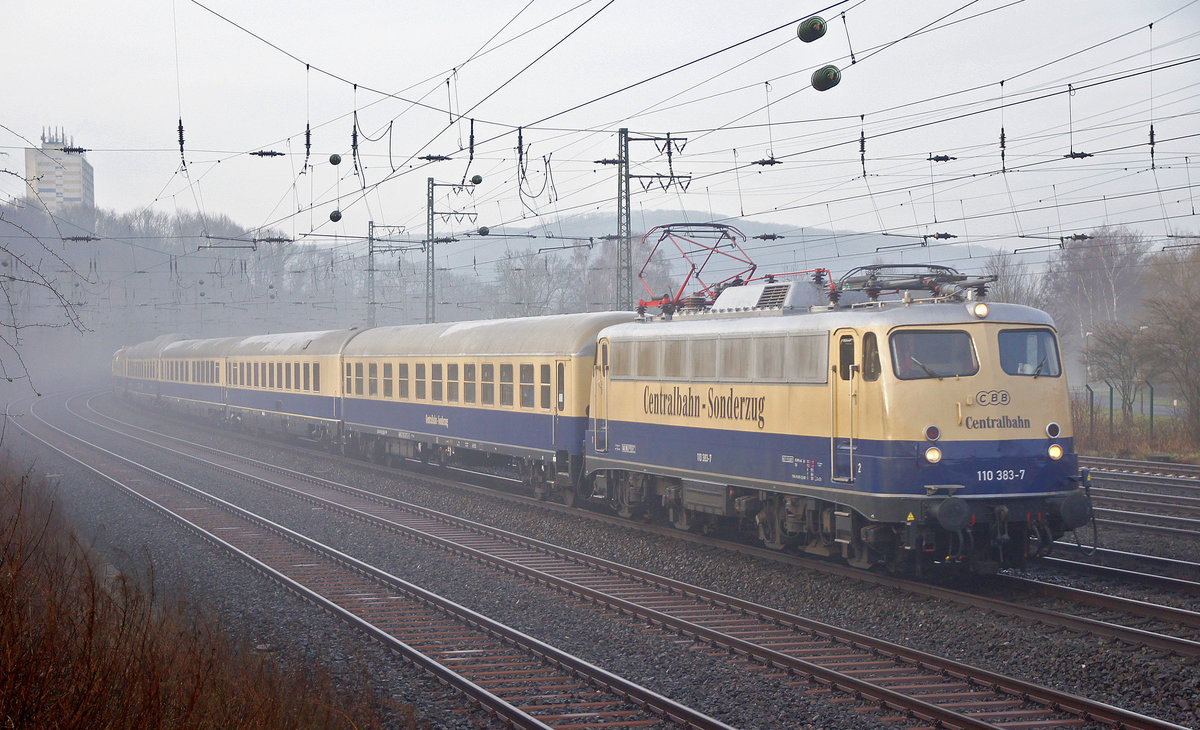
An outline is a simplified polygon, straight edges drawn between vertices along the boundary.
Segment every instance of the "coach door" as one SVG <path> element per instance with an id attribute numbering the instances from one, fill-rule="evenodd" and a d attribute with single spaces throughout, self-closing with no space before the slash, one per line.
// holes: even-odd
<path id="1" fill-rule="evenodd" d="M 856 403 L 860 372 L 856 357 L 860 346 L 858 334 L 853 330 L 836 330 L 832 339 L 831 368 L 830 408 L 831 418 L 830 429 L 831 439 L 830 450 L 831 477 L 834 481 L 853 482 L 855 473 Z"/>
<path id="2" fill-rule="evenodd" d="M 554 402 L 552 408 L 552 442 L 557 449 L 559 445 L 560 433 L 560 419 L 565 417 L 564 413 L 566 408 L 566 374 L 568 361 L 564 360 L 556 360 L 554 366 Z"/>
<path id="3" fill-rule="evenodd" d="M 591 406 L 594 446 L 595 452 L 606 452 L 608 448 L 608 419 L 607 412 L 610 369 L 609 364 L 609 340 L 601 339 L 598 345 L 593 383 L 593 396 Z"/>

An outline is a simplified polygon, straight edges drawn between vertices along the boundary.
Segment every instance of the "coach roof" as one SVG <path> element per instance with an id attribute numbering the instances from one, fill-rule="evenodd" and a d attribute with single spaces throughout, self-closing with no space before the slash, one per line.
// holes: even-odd
<path id="1" fill-rule="evenodd" d="M 237 343 L 227 352 L 230 357 L 315 357 L 339 355 L 347 343 L 362 332 L 357 329 L 344 329 L 257 335 L 239 338 Z"/>
<path id="2" fill-rule="evenodd" d="M 507 356 L 584 356 L 594 353 L 596 333 L 610 325 L 631 321 L 636 316 L 631 312 L 599 312 L 417 325 L 380 327 L 366 330 L 347 345 L 344 354 L 348 357 L 477 355 Z"/>

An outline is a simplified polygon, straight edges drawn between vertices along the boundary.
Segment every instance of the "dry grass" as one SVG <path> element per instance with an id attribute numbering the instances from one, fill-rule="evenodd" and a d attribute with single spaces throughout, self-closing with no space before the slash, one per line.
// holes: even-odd
<path id="1" fill-rule="evenodd" d="M 1151 433 L 1149 416 L 1136 413 L 1126 422 L 1118 407 L 1111 420 L 1107 404 L 1097 402 L 1093 413 L 1089 414 L 1088 402 L 1082 397 L 1073 397 L 1071 402 L 1077 452 L 1082 454 L 1111 457 L 1160 460 L 1166 459 L 1180 463 L 1200 463 L 1200 446 L 1189 435 L 1184 421 L 1179 418 L 1156 415 Z"/>
<path id="2" fill-rule="evenodd" d="M 316 668 L 280 668 L 269 658 L 233 641 L 215 622 L 199 619 L 185 606 L 161 607 L 149 593 L 121 578 L 107 580 L 98 572 L 97 563 L 60 517 L 45 488 L 27 474 L 13 473 L 0 464 L 0 730 L 32 728 L 139 728 L 321 728 L 362 730 L 383 727 L 382 712 L 368 688 L 352 693 L 336 691 L 327 675 Z M 411 707 L 390 708 L 391 724 L 415 725 Z"/>

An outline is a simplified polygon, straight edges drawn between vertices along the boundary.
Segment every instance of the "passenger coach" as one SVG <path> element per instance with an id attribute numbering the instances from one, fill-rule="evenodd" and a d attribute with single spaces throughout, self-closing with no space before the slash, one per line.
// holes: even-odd
<path id="1" fill-rule="evenodd" d="M 377 459 L 419 458 L 446 461 L 459 451 L 501 454 L 516 458 L 525 479 L 540 493 L 572 484 L 579 477 L 597 333 L 606 326 L 634 319 L 633 313 L 606 312 L 408 326 L 380 327 L 364 331 L 344 347 L 343 370 L 345 395 L 343 417 L 352 448 Z"/>

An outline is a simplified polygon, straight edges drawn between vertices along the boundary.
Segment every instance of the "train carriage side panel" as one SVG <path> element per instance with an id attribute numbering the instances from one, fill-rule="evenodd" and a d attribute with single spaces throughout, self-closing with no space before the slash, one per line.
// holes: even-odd
<path id="1" fill-rule="evenodd" d="M 184 339 L 184 335 L 174 333 L 161 335 L 153 339 L 126 347 L 121 350 L 125 373 L 122 382 L 124 393 L 133 398 L 144 400 L 157 401 L 160 393 L 160 355 L 163 348 L 173 342 Z"/>
<path id="2" fill-rule="evenodd" d="M 342 388 L 340 375 L 342 350 L 361 330 L 348 329 L 262 335 L 240 338 L 227 355 L 227 370 L 230 383 L 226 390 L 227 402 L 234 417 L 245 424 L 272 429 L 303 425 L 302 434 L 326 439 L 340 434 Z"/>
<path id="3" fill-rule="evenodd" d="M 596 332 L 608 325 L 631 320 L 634 314 L 610 312 L 374 328 L 347 345 L 344 364 L 345 418 L 348 429 L 387 441 L 387 448 L 396 448 L 396 440 L 522 456 L 580 456 L 584 433 Z"/>
<path id="4" fill-rule="evenodd" d="M 225 412 L 225 372 L 224 363 L 228 352 L 240 338 L 226 337 L 222 338 L 178 340 L 164 347 L 160 354 L 160 366 L 161 396 L 189 412 L 203 415 L 223 417 Z"/>

